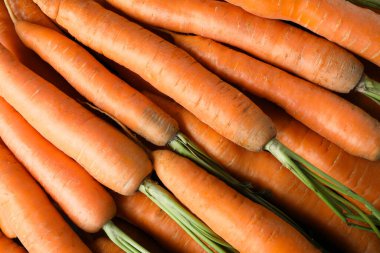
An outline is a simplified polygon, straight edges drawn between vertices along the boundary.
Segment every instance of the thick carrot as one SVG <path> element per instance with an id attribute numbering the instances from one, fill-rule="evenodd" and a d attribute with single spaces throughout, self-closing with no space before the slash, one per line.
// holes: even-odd
<path id="1" fill-rule="evenodd" d="M 380 123 L 362 110 L 337 95 L 304 80 L 291 75 L 277 68 L 257 60 L 245 54 L 229 48 L 212 40 L 198 36 L 187 36 L 172 33 L 175 43 L 224 79 L 254 94 L 267 99 L 275 103 L 286 110 L 292 116 L 304 124 L 351 154 L 371 160 L 380 160 Z"/>
<path id="2" fill-rule="evenodd" d="M 151 172 L 151 165 L 147 156 L 137 145 L 110 126 L 90 113 L 73 100 L 62 93 L 49 83 L 32 72 L 16 60 L 12 56 L 4 47 L 0 47 L 0 61 L 3 66 L 0 70 L 1 82 L 1 95 L 9 103 L 44 137 L 83 166 L 90 174 L 103 184 L 117 192 L 124 194 L 131 194 L 136 191 L 141 182 Z"/>
<path id="3" fill-rule="evenodd" d="M 187 234 L 164 212 L 155 204 L 151 201 L 143 193 L 136 193 L 135 195 L 129 196 L 113 195 L 118 208 L 118 216 L 128 221 L 142 229 L 151 235 L 165 248 L 171 252 L 181 252 L 185 253 L 204 252 L 200 246 Z"/>
<path id="4" fill-rule="evenodd" d="M 265 19 L 255 16 L 237 7 L 223 1 L 209 0 L 173 0 L 169 1 L 157 0 L 140 1 L 136 0 L 106 0 L 133 18 L 145 23 L 177 32 L 198 34 L 240 48 L 265 61 L 294 73 L 306 79 L 323 86 L 341 92 L 348 92 L 358 84 L 363 74 L 363 67 L 359 60 L 345 50 L 326 40 L 313 35 L 287 24 L 278 21 Z"/>
<path id="5" fill-rule="evenodd" d="M 223 165 L 232 174 L 244 181 L 252 183 L 256 190 L 267 190 L 272 200 L 283 208 L 294 217 L 312 229 L 318 231 L 315 237 L 320 237 L 341 252 L 372 252 L 380 246 L 380 241 L 373 235 L 367 232 L 359 231 L 346 225 L 334 215 L 324 203 L 300 182 L 285 168 L 269 154 L 264 152 L 254 153 L 241 148 L 220 135 L 199 120 L 193 115 L 172 101 L 156 96 L 148 96 L 177 120 L 182 130 L 217 161 Z M 343 180 L 379 208 L 380 204 L 378 200 L 379 185 L 376 181 L 379 177 L 379 162 L 372 162 L 351 156 L 344 152 L 337 152 L 339 148 L 325 140 L 311 131 L 293 119 L 292 124 L 287 124 L 291 118 L 277 109 L 276 111 L 266 110 L 274 119 L 282 138 L 292 138 L 294 142 L 310 147 L 299 152 L 308 157 L 314 156 L 314 160 L 319 158 L 318 164 L 326 171 L 330 171 L 331 175 L 340 179 L 347 179 L 346 174 L 359 175 L 362 168 L 367 168 L 363 179 L 352 180 Z M 303 137 L 303 133 L 308 131 L 309 138 L 300 139 L 296 132 L 299 131 Z M 333 169 L 329 169 L 334 158 L 340 153 L 340 157 L 338 157 Z M 287 144 L 291 144 L 291 140 L 287 140 Z M 319 148 L 318 143 L 324 144 Z M 289 126 L 285 130 L 283 126 Z M 350 167 L 351 163 L 356 166 Z"/>
<path id="6" fill-rule="evenodd" d="M 64 27 L 81 42 L 140 75 L 160 91 L 174 98 L 208 124 L 231 140 L 251 150 L 260 150 L 268 141 L 274 137 L 275 133 L 269 118 L 260 111 L 246 96 L 223 81 L 204 68 L 186 53 L 145 29 L 103 8 L 93 1 L 63 0 L 39 1 L 35 1 L 48 16 Z"/>
<path id="7" fill-rule="evenodd" d="M 134 131 L 156 145 L 163 146 L 167 144 L 179 131 L 176 121 L 169 116 L 147 98 L 110 72 L 82 47 L 63 35 L 51 29 L 36 25 L 26 22 L 20 21 L 15 24 L 17 33 L 24 44 L 33 50 L 41 57 L 50 64 L 77 90 L 90 101 L 100 108 L 114 117 Z"/>
<path id="8" fill-rule="evenodd" d="M 33 128 L 2 98 L 0 98 L 0 136 L 8 147 L 31 174 L 42 186 L 47 192 L 59 205 L 74 223 L 82 229 L 88 232 L 95 232 L 100 230 L 116 213 L 116 206 L 111 196 L 80 166 L 45 139 Z"/>
<path id="9" fill-rule="evenodd" d="M 20 246 L 0 232 L 0 252 L 13 253 L 26 253 L 26 250 L 22 247 Z"/>
<path id="10" fill-rule="evenodd" d="M 245 198 L 211 175 L 204 171 L 188 160 L 169 151 L 160 150 L 152 153 L 154 161 L 154 167 L 159 177 L 162 181 L 173 193 L 176 197 L 194 213 L 198 215 L 206 224 L 216 231 L 225 239 L 241 252 L 318 252 L 315 248 L 292 227 L 261 206 L 252 202 Z"/>
<path id="11" fill-rule="evenodd" d="M 6 217 L 9 222 L 12 226 L 12 229 L 25 247 L 30 253 L 57 252 L 63 253 L 67 252 L 78 253 L 90 251 L 68 225 L 54 208 L 43 191 L 11 153 L 3 144 L 0 144 L 0 198 L 2 217 Z"/>
<path id="12" fill-rule="evenodd" d="M 267 1 L 253 0 L 246 1 L 238 0 L 226 0 L 231 3 L 237 5 L 250 12 L 262 17 L 287 20 L 297 23 L 318 34 L 340 45 L 380 66 L 380 16 L 372 11 L 356 6 L 348 1 L 340 0 L 324 0 L 296 1 L 288 0 L 284 1 L 272 0 Z"/>

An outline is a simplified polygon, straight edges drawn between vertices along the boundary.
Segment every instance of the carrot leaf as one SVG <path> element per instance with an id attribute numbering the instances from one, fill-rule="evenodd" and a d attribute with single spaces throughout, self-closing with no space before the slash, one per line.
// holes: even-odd
<path id="1" fill-rule="evenodd" d="M 149 251 L 148 251 L 131 238 L 128 236 L 121 230 L 111 221 L 110 221 L 104 225 L 103 229 L 109 238 L 119 247 L 124 251 L 128 253 L 149 253 Z"/>
<path id="2" fill-rule="evenodd" d="M 162 209 L 196 241 L 205 251 L 211 253 L 216 252 L 220 253 L 229 252 L 237 252 L 235 249 L 216 234 L 206 225 L 181 205 L 175 197 L 165 189 L 149 179 L 145 179 L 139 188 L 139 191 L 143 193 Z"/>
<path id="3" fill-rule="evenodd" d="M 291 218 L 281 210 L 263 197 L 262 197 L 260 193 L 255 191 L 254 190 L 251 184 L 241 182 L 235 178 L 230 174 L 220 165 L 213 159 L 203 151 L 194 143 L 190 140 L 182 133 L 178 133 L 173 140 L 168 143 L 168 145 L 172 150 L 181 155 L 188 158 L 202 167 L 207 171 L 220 179 L 236 190 L 243 195 L 253 201 L 263 206 L 269 210 L 274 213 L 296 229 L 307 238 L 311 242 L 316 246 L 322 248 L 308 233 Z"/>
<path id="4" fill-rule="evenodd" d="M 363 6 L 370 7 L 378 9 L 380 9 L 380 0 L 348 0 L 351 2 L 358 5 Z"/>
<path id="5" fill-rule="evenodd" d="M 380 105 L 380 83 L 370 78 L 366 75 L 364 75 L 362 79 L 358 85 L 357 84 L 356 90 L 361 93 L 362 93 L 376 102 Z"/>
<path id="6" fill-rule="evenodd" d="M 338 181 L 311 164 L 307 161 L 289 149 L 276 139 L 272 139 L 264 148 L 277 158 L 282 164 L 296 175 L 304 184 L 318 195 L 332 210 L 340 218 L 348 225 L 361 229 L 373 232 L 380 238 L 380 232 L 378 226 L 380 223 L 380 211 L 378 210 L 364 198 L 360 196 Z M 362 203 L 371 214 L 368 214 L 347 198 L 353 199 Z M 367 224 L 363 226 L 357 223 Z"/>

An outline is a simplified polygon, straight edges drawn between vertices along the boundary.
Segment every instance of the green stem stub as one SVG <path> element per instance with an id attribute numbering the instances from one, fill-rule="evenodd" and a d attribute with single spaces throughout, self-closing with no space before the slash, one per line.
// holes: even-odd
<path id="1" fill-rule="evenodd" d="M 252 185 L 248 183 L 243 183 L 235 178 L 230 174 L 220 165 L 216 162 L 199 147 L 194 143 L 187 138 L 183 133 L 178 133 L 173 140 L 169 142 L 168 146 L 174 151 L 179 154 L 190 159 L 202 167 L 207 171 L 220 179 L 246 197 L 259 204 L 265 207 L 274 213 L 295 228 L 302 234 L 312 242 L 315 246 L 320 247 L 314 239 L 297 224 L 297 223 L 281 210 L 263 197 L 262 197 L 260 193 L 254 191 Z"/>
<path id="2" fill-rule="evenodd" d="M 131 238 L 128 236 L 121 230 L 111 221 L 110 221 L 104 225 L 103 229 L 109 238 L 119 247 L 124 251 L 128 253 L 149 253 L 149 251 L 148 251 Z"/>
<path id="3" fill-rule="evenodd" d="M 365 95 L 376 102 L 380 105 L 380 83 L 370 78 L 366 75 L 365 74 L 359 83 L 356 88 L 356 92 L 357 91 Z"/>
<path id="4" fill-rule="evenodd" d="M 149 179 L 145 179 L 139 188 L 139 191 L 143 193 L 164 211 L 182 228 L 207 252 L 211 253 L 216 252 L 220 253 L 231 252 L 237 252 L 235 249 L 216 234 L 206 225 L 181 205 L 175 197 L 161 186 Z"/>
<path id="5" fill-rule="evenodd" d="M 365 6 L 373 8 L 380 9 L 380 0 L 348 0 L 353 3 L 361 6 Z"/>
<path id="6" fill-rule="evenodd" d="M 340 218 L 347 224 L 354 227 L 373 232 L 380 238 L 380 233 L 377 225 L 380 221 L 380 211 L 376 209 L 373 205 L 363 198 L 341 183 L 317 168 L 301 157 L 290 150 L 276 139 L 272 139 L 264 148 L 274 156 L 287 168 L 309 188 L 319 196 L 333 211 Z M 362 203 L 372 215 L 369 215 L 346 197 L 353 199 Z"/>

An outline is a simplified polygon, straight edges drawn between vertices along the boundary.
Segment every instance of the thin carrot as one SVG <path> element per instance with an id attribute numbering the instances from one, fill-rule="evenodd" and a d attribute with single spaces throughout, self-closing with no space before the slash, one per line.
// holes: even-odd
<path id="1" fill-rule="evenodd" d="M 235 0 L 227 0 L 228 2 L 237 5 L 250 12 L 263 17 L 277 19 L 288 20 L 303 26 L 312 31 L 340 45 L 380 66 L 380 16 L 374 12 L 367 9 L 358 7 L 348 1 L 340 0 L 328 1 L 330 0 L 292 1 L 281 1 L 273 0 L 267 1 L 251 0 L 247 1 Z"/>
<path id="2" fill-rule="evenodd" d="M 116 213 L 116 206 L 111 196 L 80 166 L 45 139 L 33 128 L 2 98 L 0 98 L 0 136 L 8 147 L 31 174 L 42 186 L 47 192 L 59 205 L 74 223 L 82 229 L 88 232 L 95 232 L 100 230 Z"/>
<path id="3" fill-rule="evenodd" d="M 174 102 L 157 96 L 149 95 L 151 99 L 177 120 L 181 129 L 218 162 L 224 166 L 232 174 L 241 180 L 252 183 L 256 191 L 264 191 L 268 192 L 271 200 L 280 206 L 299 221 L 317 232 L 314 236 L 321 238 L 340 252 L 372 252 L 380 246 L 380 242 L 376 236 L 364 231 L 360 231 L 354 228 L 346 226 L 325 204 L 304 185 L 296 180 L 295 176 L 285 168 L 269 154 L 265 152 L 256 153 L 248 151 L 231 142 L 200 121 L 196 117 Z M 337 147 L 311 131 L 301 124 L 294 120 L 289 121 L 290 117 L 281 112 L 281 108 L 276 110 L 265 110 L 274 119 L 281 138 L 288 138 L 287 144 L 294 142 L 306 147 L 300 153 L 309 157 L 313 156 L 314 160 L 319 159 L 318 165 L 325 171 L 329 171 L 331 175 L 339 179 L 347 178 L 347 174 L 359 175 L 363 168 L 366 172 L 362 179 L 343 181 L 361 194 L 379 208 L 380 204 L 378 200 L 379 185 L 377 181 L 379 177 L 379 162 L 372 162 L 351 156 L 344 152 L 337 152 Z M 329 169 L 337 154 L 341 154 L 333 168 Z M 303 136 L 307 132 L 307 138 L 299 138 L 298 132 Z M 321 142 L 323 145 L 318 146 Z"/>
<path id="4" fill-rule="evenodd" d="M 82 47 L 63 35 L 48 28 L 26 22 L 20 21 L 15 24 L 17 33 L 24 44 L 33 50 L 41 57 L 50 64 L 77 90 L 90 101 L 110 114 L 118 119 L 132 130 L 145 138 L 154 144 L 161 146 L 165 145 L 176 135 L 179 130 L 175 121 L 147 98 L 110 72 L 103 66 L 89 53 Z"/>
<path id="5" fill-rule="evenodd" d="M 0 252 L 13 253 L 27 253 L 25 249 L 17 244 L 13 241 L 0 232 Z"/>
<path id="6" fill-rule="evenodd" d="M 68 0 L 52 1 L 35 1 L 48 16 L 53 19 L 81 42 L 140 75 L 157 89 L 179 101 L 202 120 L 233 141 L 251 150 L 259 150 L 275 135 L 275 131 L 269 118 L 265 115 L 244 95 L 205 69 L 191 57 L 183 51 L 150 32 L 91 1 Z M 77 22 L 84 24 L 79 26 Z"/>
<path id="7" fill-rule="evenodd" d="M 187 234 L 164 212 L 155 204 L 151 201 L 143 193 L 137 193 L 132 196 L 113 195 L 118 208 L 118 216 L 126 220 L 139 227 L 151 235 L 164 247 L 171 252 L 193 253 L 194 252 L 204 252 L 200 246 Z"/>
<path id="8" fill-rule="evenodd" d="M 363 78 L 363 65 L 352 54 L 330 42 L 287 24 L 278 21 L 265 19 L 255 16 L 237 7 L 222 1 L 210 0 L 174 0 L 170 1 L 154 0 L 143 1 L 133 0 L 106 0 L 135 19 L 151 25 L 179 32 L 197 34 L 238 47 L 265 61 L 294 73 L 304 78 L 334 91 L 347 93 L 355 87 L 368 95 L 373 95 L 380 102 L 380 84 L 376 83 L 376 88 L 371 88 L 372 92 L 367 91 L 372 85 L 368 78 Z"/>
<path id="9" fill-rule="evenodd" d="M 257 60 L 245 54 L 229 48 L 212 40 L 198 36 L 189 36 L 171 33 L 176 45 L 184 49 L 199 61 L 224 79 L 247 91 L 271 101 L 283 108 L 292 116 L 304 124 L 351 154 L 371 160 L 380 160 L 380 123 L 362 110 L 333 93 L 326 90 L 304 80 L 291 75 L 277 68 Z"/>
<path id="10" fill-rule="evenodd" d="M 172 191 L 174 195 L 192 211 L 196 214 L 209 226 L 220 234 L 241 252 L 319 252 L 293 228 L 263 207 L 248 200 L 211 175 L 204 171 L 188 160 L 169 151 L 160 150 L 152 153 L 154 161 L 154 167 L 159 177 L 166 186 Z"/>
<path id="11" fill-rule="evenodd" d="M 43 191 L 11 153 L 3 144 L 0 144 L 0 198 L 2 217 L 6 217 L 9 222 L 12 225 L 12 229 L 25 247 L 30 253 L 57 252 L 63 253 L 68 252 L 76 253 L 89 252 L 91 251 L 87 248 L 54 208 Z"/>

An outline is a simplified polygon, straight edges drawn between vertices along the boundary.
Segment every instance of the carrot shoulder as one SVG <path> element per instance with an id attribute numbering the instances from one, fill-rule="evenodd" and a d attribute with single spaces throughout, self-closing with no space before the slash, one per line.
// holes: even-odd
<path id="1" fill-rule="evenodd" d="M 234 247 L 241 252 L 318 252 L 314 247 L 293 228 L 275 215 L 259 205 L 254 203 L 240 195 L 232 189 L 188 160 L 169 151 L 160 150 L 153 152 L 154 167 L 158 175 L 163 182 L 173 193 L 176 197 L 194 213 L 198 215 L 207 225 L 219 234 Z"/>
<path id="2" fill-rule="evenodd" d="M 2 66 L 0 70 L 1 86 L 1 96 L 11 105 L 43 136 L 61 150 L 79 163 L 96 179 L 113 190 L 123 194 L 131 194 L 136 191 L 141 182 L 151 172 L 151 165 L 147 156 L 141 148 L 110 126 L 86 110 L 76 102 L 62 93 L 52 85 L 35 74 L 18 62 L 4 47 L 0 47 L 0 61 Z"/>
<path id="3" fill-rule="evenodd" d="M 275 135 L 275 131 L 269 118 L 243 94 L 204 68 L 186 53 L 138 25 L 129 21 L 114 13 L 103 8 L 93 1 L 64 0 L 60 1 L 35 1 L 46 14 L 68 30 L 73 36 L 86 45 L 112 59 L 138 74 L 162 92 L 170 96 L 197 115 L 200 119 L 231 140 L 251 150 L 259 150 Z"/>
<path id="4" fill-rule="evenodd" d="M 69 253 L 69 252 L 76 253 L 89 252 L 91 251 L 87 248 L 54 208 L 43 191 L 31 177 L 11 153 L 3 144 L 0 144 L 0 198 L 1 208 L 0 210 L 12 225 L 12 229 L 28 251 L 32 253 L 56 252 Z"/>

